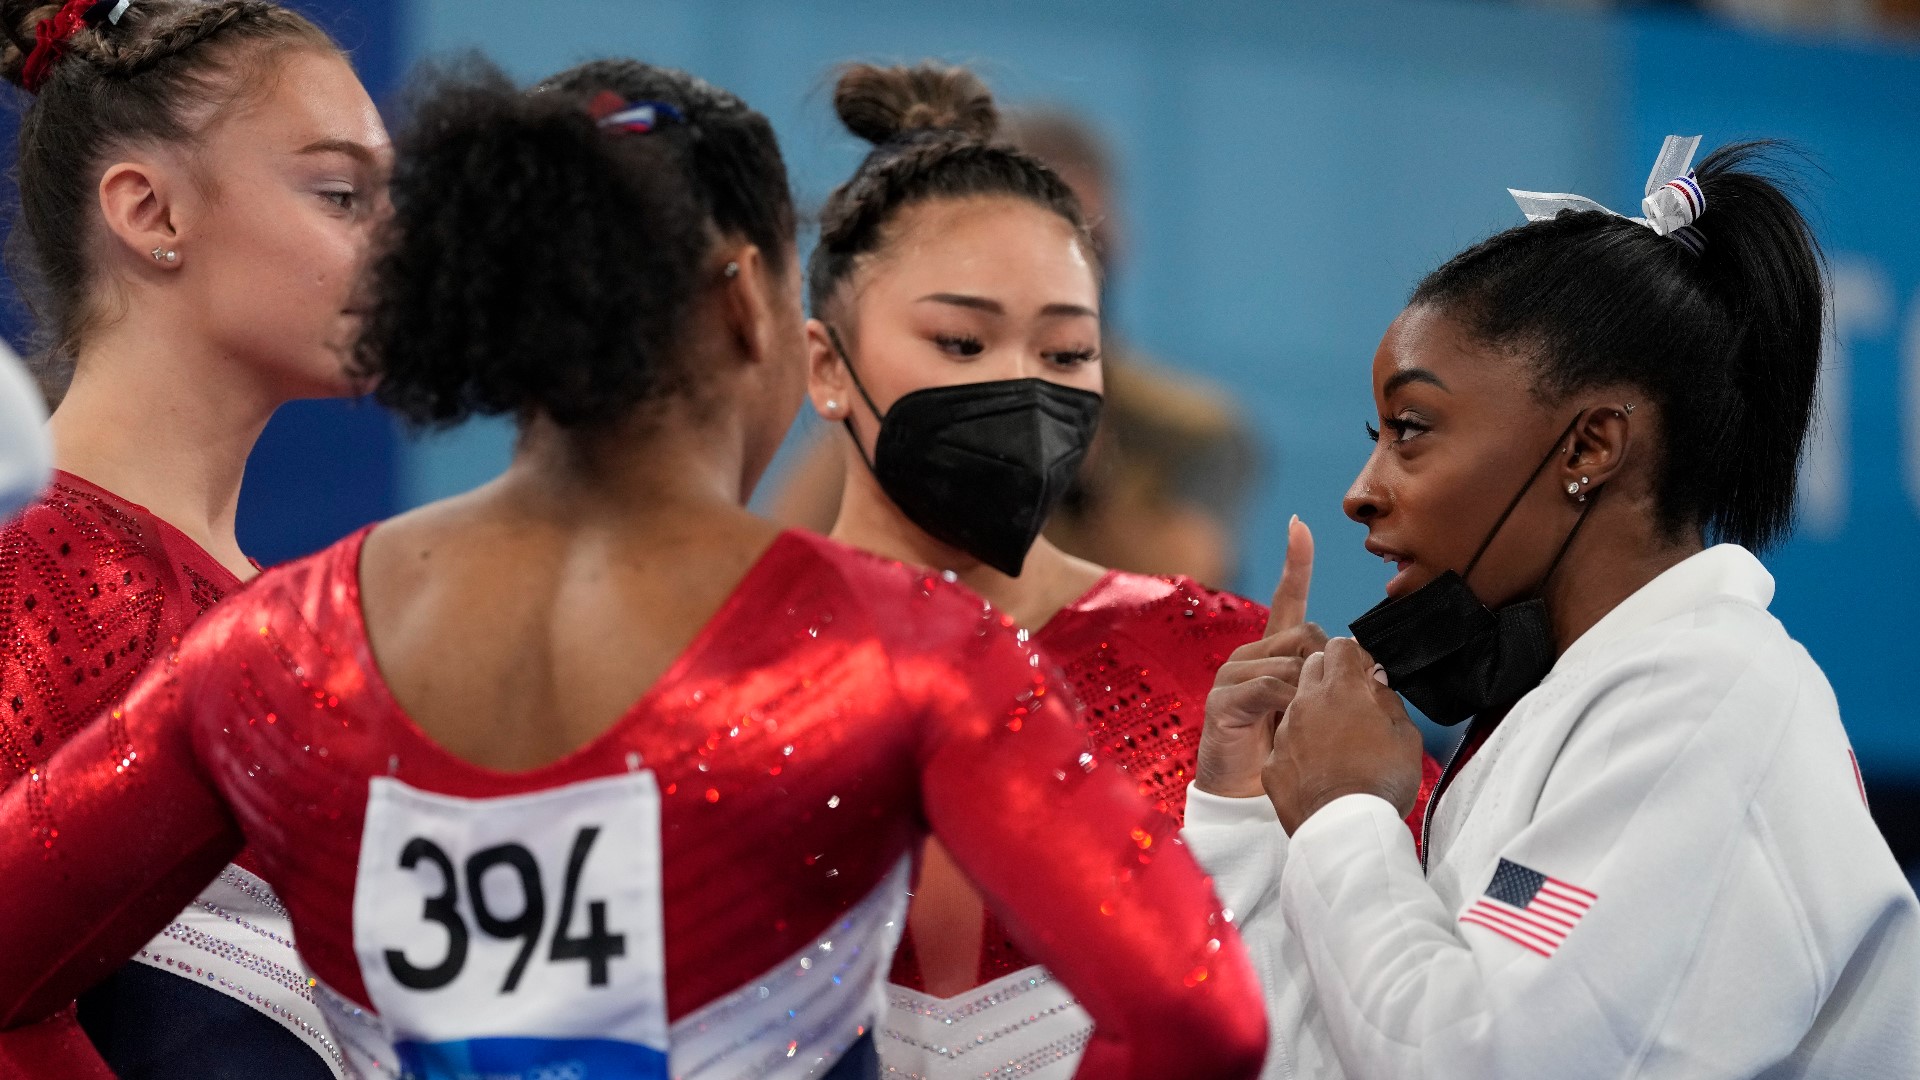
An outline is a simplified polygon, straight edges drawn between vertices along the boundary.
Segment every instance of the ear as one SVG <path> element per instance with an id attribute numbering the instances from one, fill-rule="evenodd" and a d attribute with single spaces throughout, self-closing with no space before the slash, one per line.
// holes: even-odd
<path id="1" fill-rule="evenodd" d="M 176 199 L 183 191 L 171 171 L 151 162 L 125 161 L 110 165 L 102 175 L 98 189 L 99 204 L 108 234 L 118 250 L 144 266 L 165 272 L 177 269 L 184 263 L 180 210 Z"/>
<path id="2" fill-rule="evenodd" d="M 721 266 L 714 271 L 721 277 L 723 312 L 740 353 L 749 364 L 762 365 L 776 358 L 783 348 L 790 348 L 790 341 L 783 343 L 783 322 L 779 316 L 782 297 L 772 275 L 772 268 L 758 246 L 747 244 L 724 254 Z"/>
<path id="3" fill-rule="evenodd" d="M 1624 403 L 1631 398 L 1622 395 L 1621 404 L 1591 406 L 1577 418 L 1567 439 L 1566 453 L 1557 468 L 1559 487 L 1573 498 L 1584 498 L 1621 474 L 1630 447 L 1635 419 L 1632 406 Z"/>
<path id="4" fill-rule="evenodd" d="M 806 325 L 806 334 L 809 364 L 809 397 L 818 415 L 829 423 L 838 423 L 848 417 L 851 409 L 851 396 L 855 391 L 848 370 L 832 340 L 827 324 L 818 319 L 809 319 Z"/>

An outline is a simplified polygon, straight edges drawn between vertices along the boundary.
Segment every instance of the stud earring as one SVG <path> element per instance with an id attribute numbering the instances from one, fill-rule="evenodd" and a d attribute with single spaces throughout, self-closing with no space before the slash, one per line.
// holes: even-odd
<path id="1" fill-rule="evenodd" d="M 723 276 L 728 279 L 732 279 L 738 276 L 740 270 L 739 263 L 730 260 L 723 269 Z"/>
<path id="2" fill-rule="evenodd" d="M 1578 482 L 1570 481 L 1567 486 L 1567 493 L 1570 495 L 1578 495 L 1580 490 L 1580 486 Z"/>
<path id="3" fill-rule="evenodd" d="M 836 400 L 830 399 L 825 402 L 825 409 L 831 415 L 837 415 L 840 408 L 840 403 Z"/>
<path id="4" fill-rule="evenodd" d="M 150 253 L 157 262 L 173 263 L 177 262 L 178 256 L 177 251 L 170 249 L 164 249 L 156 246 Z"/>

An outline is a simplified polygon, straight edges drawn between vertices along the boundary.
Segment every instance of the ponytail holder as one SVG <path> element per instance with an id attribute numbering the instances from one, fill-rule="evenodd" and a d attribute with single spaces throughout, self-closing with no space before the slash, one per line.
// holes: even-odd
<path id="1" fill-rule="evenodd" d="M 611 90 L 603 90 L 588 103 L 587 111 L 598 127 L 631 134 L 647 133 L 666 123 L 685 123 L 682 114 L 671 104 L 659 101 L 629 101 Z"/>
<path id="2" fill-rule="evenodd" d="M 1690 226 L 1706 211 L 1706 197 L 1690 166 L 1702 136 L 1683 137 L 1672 134 L 1666 138 L 1646 184 L 1642 207 L 1644 217 L 1628 218 L 1660 235 L 1674 238 L 1698 256 L 1704 249 L 1704 236 Z M 1563 211 L 1597 212 L 1622 216 L 1592 200 L 1574 194 L 1533 192 L 1508 189 L 1529 222 L 1550 219 Z"/>
<path id="3" fill-rule="evenodd" d="M 69 40 L 82 30 L 105 23 L 117 25 L 132 0 L 67 0 L 55 15 L 35 24 L 35 43 L 24 64 L 21 79 L 23 87 L 34 94 L 38 92 L 59 62 L 67 54 Z"/>

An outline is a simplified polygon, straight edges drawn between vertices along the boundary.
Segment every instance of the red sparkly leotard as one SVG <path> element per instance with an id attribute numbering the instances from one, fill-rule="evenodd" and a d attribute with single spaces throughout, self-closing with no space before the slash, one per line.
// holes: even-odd
<path id="1" fill-rule="evenodd" d="M 0 533 L 0 787 L 40 769 L 56 751 L 122 696 L 151 661 L 175 649 L 188 627 L 241 582 L 204 550 L 152 513 L 74 475 L 60 472 L 43 495 Z M 288 922 L 262 881 L 238 865 L 221 870 L 219 879 L 155 939 L 138 950 L 135 960 L 237 999 L 287 1028 L 326 1058 L 319 1016 L 289 940 Z M 52 1048 L 45 1032 L 0 1036 L 0 1073 L 9 1077 L 109 1075 L 90 1044 L 73 1029 Z M 226 1013 L 171 1017 L 174 1022 L 221 1024 Z M 46 1022 L 65 1029 L 74 1022 L 69 1009 Z"/>
<path id="2" fill-rule="evenodd" d="M 1096 748 L 1130 774 L 1142 794 L 1177 821 L 1182 815 L 1200 741 L 1206 699 L 1218 669 L 1235 649 L 1264 635 L 1268 614 L 1266 606 L 1180 577 L 1162 578 L 1110 570 L 1087 594 L 1055 614 L 1031 640 L 1064 671 L 1083 704 Z M 880 1027 L 878 1043 L 886 1075 L 941 1080 L 985 1076 L 1070 1077 L 1093 1032 L 1093 1021 L 1049 971 L 1027 955 L 990 911 L 985 913 L 975 986 L 965 992 L 943 997 L 929 992 L 909 926 L 891 974 L 888 1018 Z M 1416 829 L 1439 766 L 1429 758 L 1419 803 L 1408 821 Z"/>
<path id="3" fill-rule="evenodd" d="M 1092 754 L 1053 671 L 965 589 L 804 533 L 781 535 L 657 684 L 599 737 L 541 769 L 505 774 L 454 759 L 407 719 L 382 682 L 362 624 L 357 571 L 363 533 L 271 573 L 197 624 L 168 668 L 142 680 L 125 703 L 0 801 L 0 1024 L 38 1017 L 140 942 L 245 843 L 288 907 L 326 1012 L 354 1069 L 366 1076 L 585 1075 L 794 1078 L 818 1074 L 873 1023 L 904 906 L 906 857 L 925 834 L 938 835 L 1026 949 L 1051 964 L 1101 1026 L 1082 1070 L 1088 1078 L 1253 1077 L 1264 1049 L 1262 998 L 1236 935 L 1195 864 L 1125 775 Z"/>

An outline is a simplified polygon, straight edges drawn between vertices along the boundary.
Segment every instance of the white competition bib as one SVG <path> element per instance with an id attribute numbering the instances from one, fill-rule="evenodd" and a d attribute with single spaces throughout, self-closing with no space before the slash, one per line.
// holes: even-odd
<path id="1" fill-rule="evenodd" d="M 372 778 L 354 897 L 354 946 L 369 998 L 392 1039 L 403 1073 L 418 1080 L 665 1080 L 668 1074 L 659 793 L 652 773 L 638 771 L 519 796 L 475 800 L 422 792 L 389 777 Z"/>

